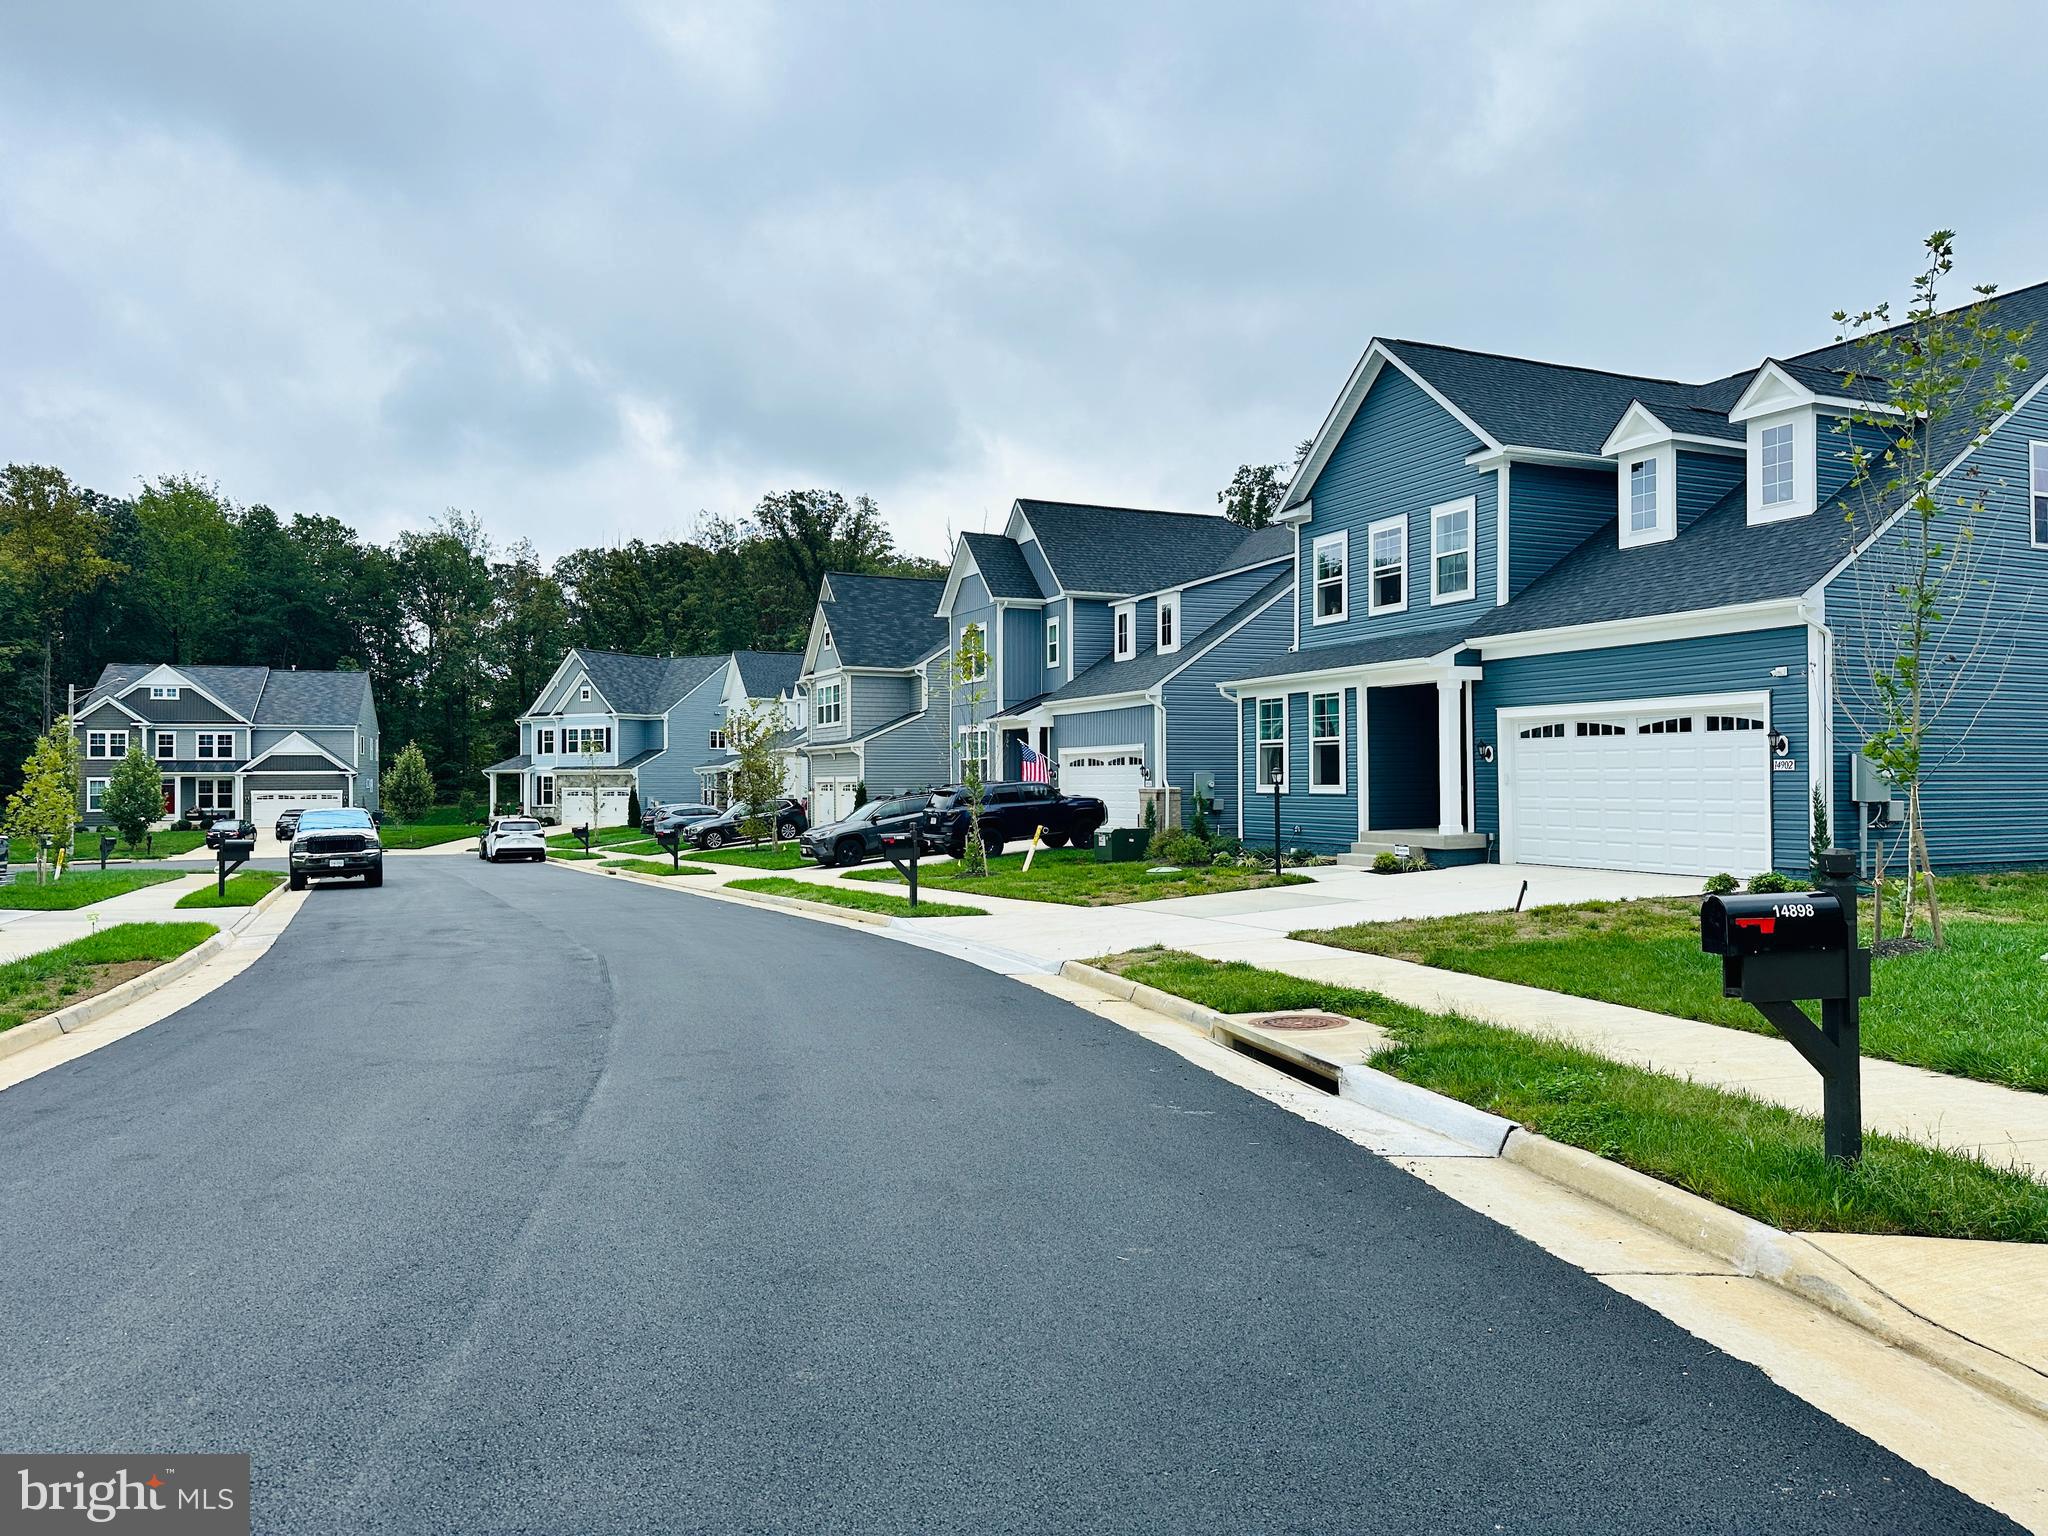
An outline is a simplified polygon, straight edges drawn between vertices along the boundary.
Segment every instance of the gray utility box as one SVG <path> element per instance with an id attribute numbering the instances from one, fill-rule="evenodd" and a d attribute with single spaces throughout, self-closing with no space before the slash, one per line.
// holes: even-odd
<path id="1" fill-rule="evenodd" d="M 1859 750 L 1851 755 L 1851 799 L 1858 804 L 1884 806 L 1886 821 L 1903 821 L 1905 813 L 1904 802 L 1898 797 L 1898 787 L 1870 757 Z"/>

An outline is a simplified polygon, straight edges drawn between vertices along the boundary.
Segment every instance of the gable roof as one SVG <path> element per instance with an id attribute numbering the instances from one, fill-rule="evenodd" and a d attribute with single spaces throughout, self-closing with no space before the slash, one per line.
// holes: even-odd
<path id="1" fill-rule="evenodd" d="M 1246 541 L 1245 528 L 1218 514 L 1176 512 L 1021 499 L 1015 505 L 1026 518 L 1057 580 L 1065 591 L 1125 595 L 1163 589 L 1212 572 Z"/>
<path id="2" fill-rule="evenodd" d="M 830 598 L 821 597 L 820 606 L 835 645 L 840 665 L 863 668 L 908 669 L 948 644 L 947 624 L 935 614 L 945 584 L 944 580 L 831 572 L 825 579 Z"/>
<path id="3" fill-rule="evenodd" d="M 1460 625 L 1417 631 L 1402 631 L 1344 643 L 1276 654 L 1223 681 L 1232 684 L 1430 657 L 1462 646 L 1468 631 Z"/>
<path id="4" fill-rule="evenodd" d="M 1163 654 L 1151 645 L 1122 661 L 1107 656 L 1055 690 L 1003 713 L 1012 715 L 1035 705 L 1139 692 L 1159 683 L 1216 647 L 1245 621 L 1293 591 L 1294 577 L 1291 571 L 1277 576 L 1251 596 L 1185 642 L 1178 650 Z"/>
<path id="5" fill-rule="evenodd" d="M 368 674 L 360 671 L 275 669 L 261 666 L 207 666 L 168 667 L 244 720 L 263 725 L 352 725 L 359 717 L 371 686 Z M 115 698 L 160 668 L 156 663 L 109 663 L 78 708 L 80 714 L 109 698 Z M 175 711 L 157 713 L 163 719 L 176 719 Z"/>
<path id="6" fill-rule="evenodd" d="M 1038 600 L 1048 595 L 1044 593 L 1016 541 L 1003 536 L 983 533 L 961 534 L 961 543 L 967 547 L 992 598 Z"/>
<path id="7" fill-rule="evenodd" d="M 569 653 L 615 712 L 626 715 L 662 714 L 726 664 L 727 654 L 673 657 L 649 656 L 573 647 Z"/>
<path id="8" fill-rule="evenodd" d="M 732 657 L 740 672 L 742 685 L 748 698 L 771 698 L 788 691 L 794 686 L 801 669 L 802 652 L 734 651 Z"/>

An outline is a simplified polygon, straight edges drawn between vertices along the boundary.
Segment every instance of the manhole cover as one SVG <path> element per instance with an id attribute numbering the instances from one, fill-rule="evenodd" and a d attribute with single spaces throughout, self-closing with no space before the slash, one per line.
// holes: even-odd
<path id="1" fill-rule="evenodd" d="M 1345 1017 L 1323 1012 L 1298 1012 L 1259 1017 L 1256 1021 L 1260 1027 L 1276 1030 L 1314 1030 L 1341 1027 L 1353 1022 Z"/>

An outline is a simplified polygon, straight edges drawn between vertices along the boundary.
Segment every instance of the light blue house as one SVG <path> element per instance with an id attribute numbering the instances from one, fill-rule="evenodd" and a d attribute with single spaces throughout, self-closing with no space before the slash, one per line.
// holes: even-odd
<path id="1" fill-rule="evenodd" d="M 1859 804 L 1851 769 L 1875 723 L 1854 684 L 1902 529 L 1864 521 L 1860 547 L 1847 520 L 1851 413 L 1871 403 L 1849 346 L 1830 346 L 1695 386 L 1395 340 L 1372 342 L 1288 487 L 1279 520 L 1297 540 L 1289 638 L 1222 683 L 1235 708 L 1244 836 L 1268 842 L 1276 780 L 1284 842 L 1357 855 L 1403 845 L 1444 863 L 1481 858 L 1692 874 L 1806 867 L 1816 790 L 1839 843 L 1895 837 L 1880 805 Z M 2048 715 L 2048 649 L 2032 616 L 2048 590 L 2048 404 L 2037 382 L 1979 447 L 1963 422 L 1938 423 L 1940 459 L 1989 503 L 1973 534 L 1986 559 L 1984 645 L 1950 659 L 1957 700 L 1930 750 L 1944 767 L 1929 790 L 1929 829 L 1937 865 L 2048 861 L 2048 781 L 2040 766 L 2040 721 Z M 2048 320 L 2047 285 L 1998 300 L 2006 325 Z"/>
<path id="2" fill-rule="evenodd" d="M 568 650 L 552 678 L 519 720 L 519 753 L 486 769 L 491 813 L 516 807 L 570 824 L 623 825 L 636 792 L 642 803 L 696 801 L 705 787 L 698 768 L 722 747 L 726 682 L 736 663 L 733 653 L 679 657 L 644 656 L 579 648 Z M 770 662 L 753 663 L 764 674 Z"/>
<path id="3" fill-rule="evenodd" d="M 1018 778 L 1026 746 L 1046 760 L 1062 792 L 1103 798 L 1111 826 L 1140 826 L 1144 790 L 1176 787 L 1185 820 L 1198 790 L 1214 815 L 1230 816 L 1236 795 L 1234 711 L 1215 686 L 1245 661 L 1286 644 L 1293 540 L 1286 529 L 1255 533 L 1217 516 L 1019 499 L 1000 534 L 965 534 L 958 540 L 937 609 L 956 655 L 970 626 L 981 631 L 990 674 L 977 682 L 955 679 L 951 692 L 953 777 L 972 759 L 990 780 Z"/>

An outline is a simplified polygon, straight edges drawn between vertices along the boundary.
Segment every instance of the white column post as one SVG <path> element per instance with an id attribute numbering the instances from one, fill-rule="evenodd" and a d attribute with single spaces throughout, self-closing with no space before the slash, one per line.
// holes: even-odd
<path id="1" fill-rule="evenodd" d="M 1446 679 L 1437 681 L 1437 718 L 1440 833 L 1448 837 L 1465 833 L 1463 777 L 1463 686 L 1460 680 Z"/>
<path id="2" fill-rule="evenodd" d="M 497 773 L 488 773 L 487 778 L 487 821 L 495 818 L 495 800 L 499 777 Z"/>

